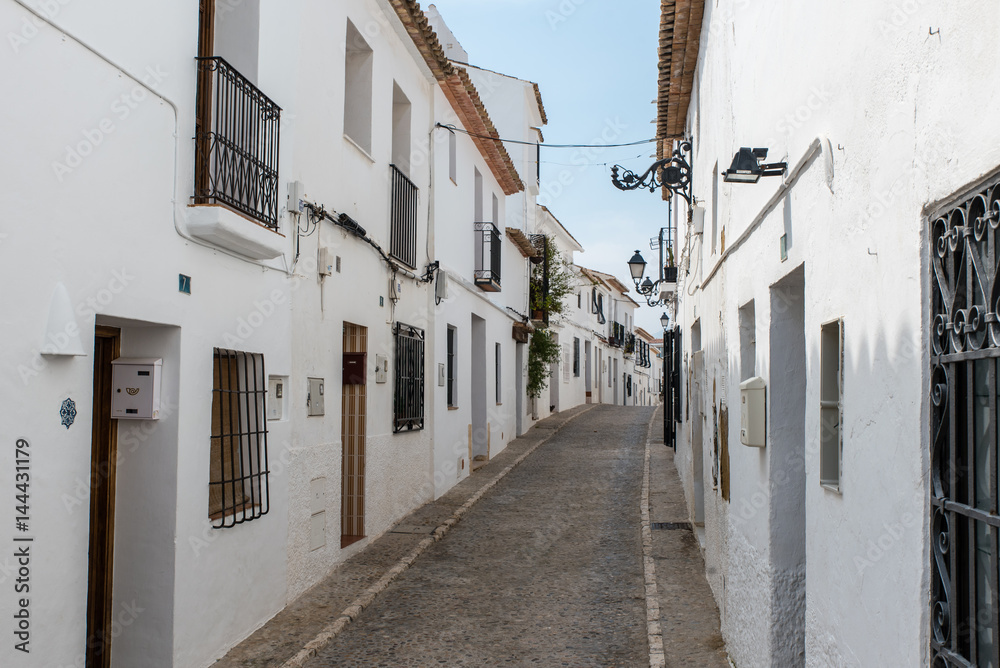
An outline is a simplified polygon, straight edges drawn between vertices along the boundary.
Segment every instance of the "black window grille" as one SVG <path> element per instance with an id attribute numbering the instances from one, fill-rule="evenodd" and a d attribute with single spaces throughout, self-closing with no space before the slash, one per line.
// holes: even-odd
<path id="1" fill-rule="evenodd" d="M 446 379 L 447 395 L 447 404 L 450 408 L 456 406 L 455 377 L 456 345 L 456 329 L 450 326 L 447 331 L 447 375 Z"/>
<path id="2" fill-rule="evenodd" d="M 498 405 L 502 402 L 502 386 L 501 381 L 502 377 L 501 368 L 501 343 L 495 343 L 495 382 L 496 398 L 495 400 Z"/>
<path id="3" fill-rule="evenodd" d="M 417 228 L 418 189 L 396 165 L 390 165 L 391 177 L 391 220 L 390 255 L 412 269 L 416 267 Z"/>
<path id="4" fill-rule="evenodd" d="M 575 337 L 574 336 L 573 355 L 573 374 L 576 378 L 580 376 L 580 339 Z"/>
<path id="5" fill-rule="evenodd" d="M 931 289 L 930 498 L 931 607 L 931 665 L 941 668 L 1000 665 L 1000 620 L 998 616 L 998 545 L 1000 521 L 998 514 L 998 402 L 1000 398 L 1000 340 L 998 334 L 995 279 L 1000 263 L 1000 183 L 995 182 L 929 221 Z"/>
<path id="6" fill-rule="evenodd" d="M 599 324 L 606 324 L 606 318 L 604 314 L 603 307 L 603 294 L 598 294 L 597 297 L 596 307 L 597 319 Z"/>
<path id="7" fill-rule="evenodd" d="M 263 516 L 269 510 L 269 493 L 265 399 L 267 388 L 263 356 L 259 354 L 214 348 L 212 412 L 209 477 L 209 502 L 208 513 L 214 528 L 225 528 Z"/>
<path id="8" fill-rule="evenodd" d="M 501 280 L 501 258 L 502 238 L 496 225 L 490 222 L 476 222 L 475 226 L 476 238 L 476 266 L 474 278 L 475 285 L 486 291 L 499 291 Z"/>
<path id="9" fill-rule="evenodd" d="M 277 231 L 278 225 L 278 183 L 280 108 L 221 57 L 198 57 L 198 115 L 196 131 L 195 204 L 225 204 Z"/>
<path id="10" fill-rule="evenodd" d="M 393 409 L 394 423 L 394 433 L 424 429 L 424 331 L 402 323 L 396 323 L 394 331 L 395 337 L 395 388 Z"/>

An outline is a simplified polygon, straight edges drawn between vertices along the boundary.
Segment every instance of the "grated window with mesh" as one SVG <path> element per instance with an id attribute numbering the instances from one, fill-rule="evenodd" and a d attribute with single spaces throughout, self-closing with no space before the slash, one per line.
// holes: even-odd
<path id="1" fill-rule="evenodd" d="M 402 323 L 396 323 L 394 332 L 395 338 L 395 386 L 393 410 L 394 423 L 393 428 L 394 433 L 405 431 L 419 430 L 424 428 L 424 331 Z"/>

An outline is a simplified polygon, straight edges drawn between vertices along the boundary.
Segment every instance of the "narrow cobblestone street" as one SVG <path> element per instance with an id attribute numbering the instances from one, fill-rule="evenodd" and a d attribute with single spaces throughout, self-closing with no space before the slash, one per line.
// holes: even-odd
<path id="1" fill-rule="evenodd" d="M 415 512 L 231 652 L 215 668 L 280 665 L 329 666 L 476 666 L 499 665 L 577 666 L 650 666 L 640 511 L 647 434 L 651 433 L 650 515 L 653 521 L 685 524 L 686 512 L 670 451 L 663 447 L 653 409 L 595 406 L 575 409 L 541 422 L 453 492 Z M 726 666 L 715 605 L 703 573 L 704 566 L 692 531 L 685 529 L 653 532 L 652 557 L 655 562 L 664 654 L 654 666 Z M 431 531 L 493 477 L 498 480 L 439 541 L 433 542 L 373 599 L 321 643 L 315 643 L 354 597 L 367 588 Z M 312 640 L 317 651 L 313 658 L 288 660 Z M 503 469 L 518 464 L 504 476 Z"/>
<path id="2" fill-rule="evenodd" d="M 638 666 L 648 662 L 640 535 L 637 526 L 646 427 L 652 410 L 600 406 L 582 414 L 536 451 L 476 505 L 446 538 L 430 549 L 308 666 L 413 666 L 435 664 L 451 666 L 544 665 Z"/>

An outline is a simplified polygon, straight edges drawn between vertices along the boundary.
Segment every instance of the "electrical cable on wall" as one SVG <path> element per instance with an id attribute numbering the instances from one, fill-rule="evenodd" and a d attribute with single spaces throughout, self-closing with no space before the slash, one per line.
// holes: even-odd
<path id="1" fill-rule="evenodd" d="M 401 273 L 418 282 L 427 283 L 431 282 L 439 266 L 437 262 L 431 263 L 423 276 L 419 276 L 411 271 L 401 266 L 389 257 L 377 242 L 368 237 L 367 232 L 360 224 L 345 213 L 336 214 L 336 212 L 326 210 L 324 206 L 303 201 L 303 205 L 308 211 L 308 219 L 315 219 L 313 231 L 320 220 L 326 219 L 368 244 L 377 251 L 393 273 L 394 278 L 396 273 Z M 309 232 L 306 236 L 313 232 Z"/>

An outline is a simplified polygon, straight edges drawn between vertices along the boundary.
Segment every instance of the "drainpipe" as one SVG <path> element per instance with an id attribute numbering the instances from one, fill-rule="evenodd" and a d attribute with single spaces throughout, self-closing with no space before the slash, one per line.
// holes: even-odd
<path id="1" fill-rule="evenodd" d="M 265 268 L 283 272 L 290 276 L 292 272 L 287 269 L 279 269 L 239 255 L 228 250 L 197 239 L 189 234 L 182 223 L 183 214 L 179 214 L 179 206 L 177 201 L 180 144 L 179 137 L 179 111 L 177 105 L 163 94 L 151 87 L 129 71 L 106 56 L 94 47 L 69 31 L 53 22 L 50 18 L 28 5 L 22 0 L 11 0 L 16 4 L 35 17 L 75 42 L 104 62 L 117 70 L 169 106 L 174 116 L 174 164 L 171 200 L 175 229 L 181 237 L 192 243 L 229 256 L 242 261 Z"/>

